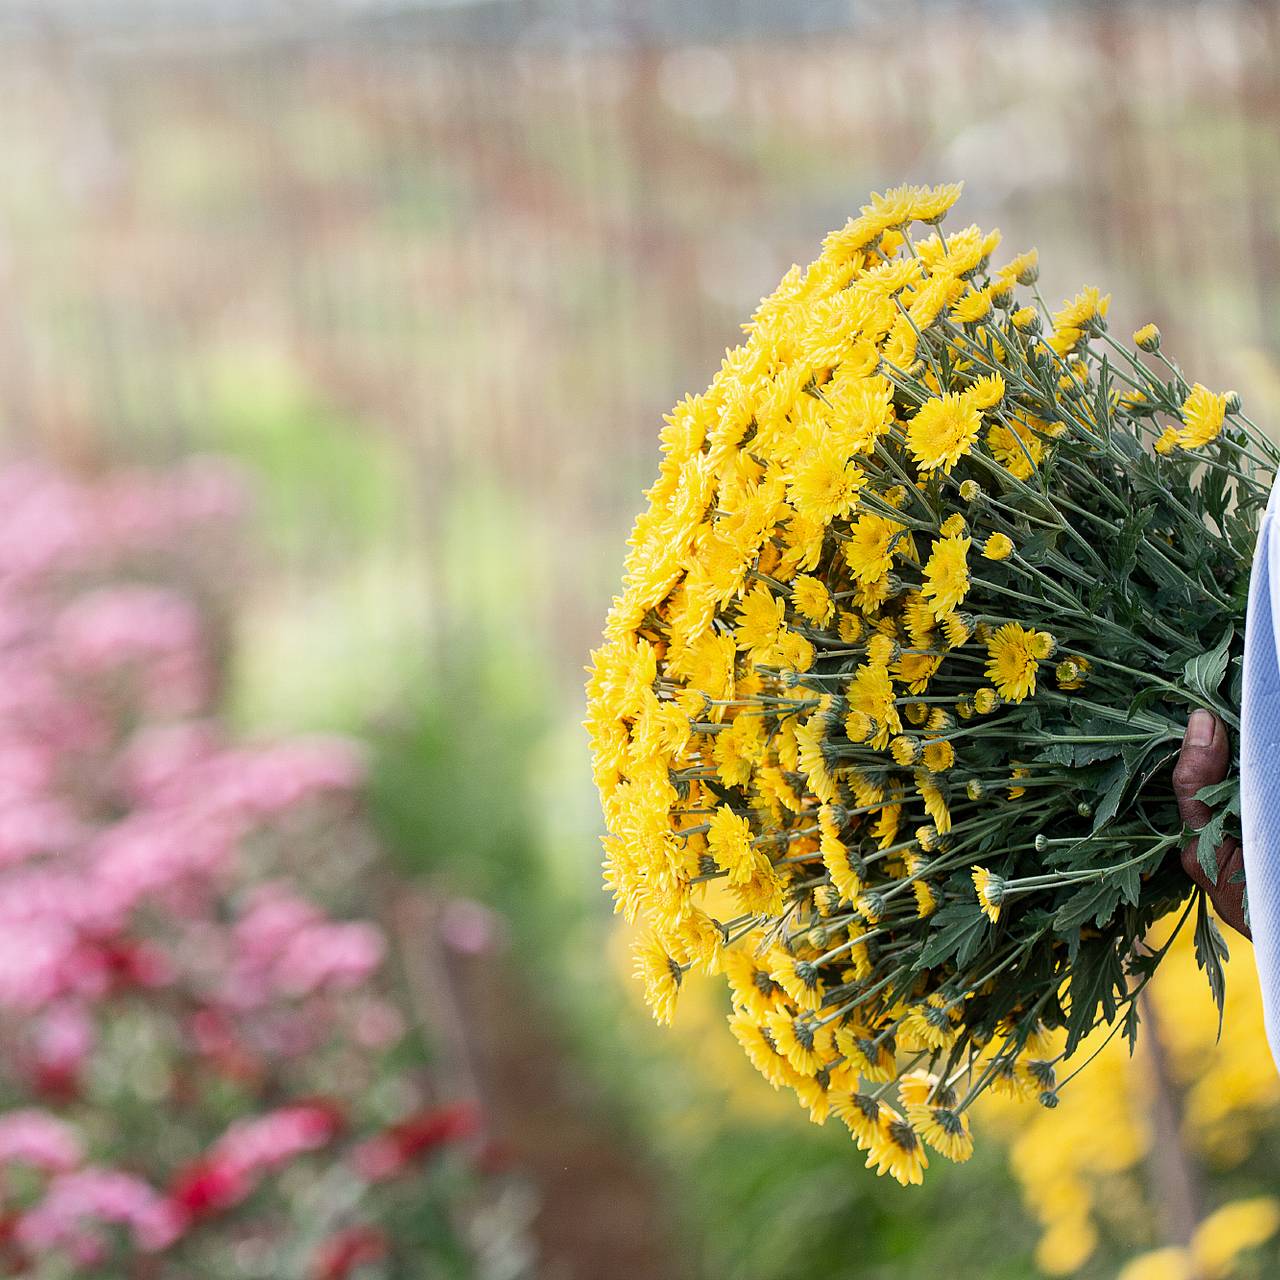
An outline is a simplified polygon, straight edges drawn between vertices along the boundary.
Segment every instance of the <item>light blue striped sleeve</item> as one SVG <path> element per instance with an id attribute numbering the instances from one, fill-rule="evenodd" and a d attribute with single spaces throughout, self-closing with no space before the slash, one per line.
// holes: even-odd
<path id="1" fill-rule="evenodd" d="M 1280 481 L 1278 477 L 1261 525 L 1253 561 L 1245 633 L 1240 740 L 1243 854 L 1255 956 L 1262 995 L 1268 1040 L 1275 1062 L 1280 1066 L 1280 660 L 1276 622 L 1280 617 L 1280 532 L 1276 525 L 1280 504 Z"/>

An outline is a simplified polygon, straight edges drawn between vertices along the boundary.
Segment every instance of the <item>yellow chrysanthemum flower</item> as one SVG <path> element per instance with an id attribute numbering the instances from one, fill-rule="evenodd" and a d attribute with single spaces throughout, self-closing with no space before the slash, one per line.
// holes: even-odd
<path id="1" fill-rule="evenodd" d="M 800 515 L 824 523 L 847 514 L 854 506 L 859 492 L 866 482 L 866 475 L 859 467 L 852 463 L 834 438 L 826 438 L 813 446 L 798 463 L 788 487 L 788 499 Z"/>
<path id="2" fill-rule="evenodd" d="M 928 400 L 909 421 L 907 427 L 907 445 L 919 466 L 926 470 L 941 470 L 948 474 L 961 457 L 968 453 L 978 436 L 981 426 L 981 413 L 971 397 L 963 393 L 947 393 Z"/>
<path id="3" fill-rule="evenodd" d="M 998 372 L 979 377 L 968 389 L 967 394 L 971 402 L 981 410 L 988 410 L 1000 404 L 1006 393 L 1006 385 L 1003 377 Z"/>
<path id="4" fill-rule="evenodd" d="M 852 525 L 847 539 L 843 544 L 843 553 L 846 563 L 858 582 L 873 583 L 883 578 L 892 568 L 894 551 L 905 531 L 905 526 L 891 519 L 872 513 L 859 515 Z"/>
<path id="5" fill-rule="evenodd" d="M 1008 422 L 993 424 L 987 432 L 986 443 L 993 457 L 1017 479 L 1026 481 L 1040 465 L 1044 456 L 1044 444 L 1030 424 L 1019 419 L 1014 419 Z"/>
<path id="6" fill-rule="evenodd" d="M 633 947 L 636 976 L 644 985 L 646 999 L 658 1023 L 669 1023 L 672 1019 L 683 976 L 682 967 L 667 951 L 654 933 L 636 941 Z"/>
<path id="7" fill-rule="evenodd" d="M 795 605 L 797 613 L 818 627 L 824 627 L 836 615 L 836 604 L 823 581 L 804 573 L 791 580 L 791 603 Z"/>
<path id="8" fill-rule="evenodd" d="M 1196 383 L 1181 406 L 1181 415 L 1183 426 L 1177 433 L 1177 443 L 1184 449 L 1198 449 L 1218 437 L 1223 426 L 1227 410 L 1227 395 L 1211 392 L 1200 383 Z"/>
<path id="9" fill-rule="evenodd" d="M 919 1137 L 911 1125 L 887 1107 L 882 1107 L 880 1121 L 876 1134 L 868 1149 L 867 1168 L 874 1168 L 879 1176 L 888 1173 L 902 1185 L 920 1185 L 923 1180 L 923 1170 L 928 1167 L 928 1160 Z"/>
<path id="10" fill-rule="evenodd" d="M 918 919 L 923 919 L 933 914 L 938 908 L 939 900 L 936 892 L 930 884 L 923 880 L 915 880 L 911 885 L 916 902 L 916 914 Z"/>
<path id="11" fill-rule="evenodd" d="M 966 1162 L 973 1154 L 973 1141 L 970 1130 L 968 1116 L 951 1108 L 925 1102 L 920 1102 L 907 1107 L 907 1118 L 912 1127 L 926 1143 L 948 1159 L 958 1163 Z"/>
<path id="12" fill-rule="evenodd" d="M 1014 623 L 1006 623 L 997 629 L 987 642 L 988 654 L 986 672 L 1000 697 L 1007 701 L 1019 703 L 1035 693 L 1038 664 L 1052 638 L 1040 639 L 1046 634 L 1036 632 Z"/>
<path id="13" fill-rule="evenodd" d="M 1017 329 L 1028 332 L 1038 332 L 1040 325 L 1040 314 L 1033 306 L 1025 306 L 1016 309 L 1011 315 L 1011 321 Z"/>
<path id="14" fill-rule="evenodd" d="M 848 1127 L 859 1149 L 866 1151 L 879 1135 L 882 1104 L 876 1099 L 868 1095 L 854 1092 L 840 1095 L 832 1101 L 832 1110 Z"/>
<path id="15" fill-rule="evenodd" d="M 928 601 L 935 618 L 940 620 L 963 602 L 969 590 L 970 578 L 967 563 L 967 556 L 971 543 L 969 537 L 950 537 L 936 541 L 924 570 L 924 584 L 920 593 Z"/>
<path id="16" fill-rule="evenodd" d="M 800 1009 L 815 1012 L 821 1007 L 826 990 L 819 971 L 808 961 L 783 953 L 775 953 L 770 975 Z"/>
<path id="17" fill-rule="evenodd" d="M 953 321 L 960 324 L 975 324 L 990 314 L 993 307 L 992 293 L 990 289 L 970 290 L 952 307 L 950 314 Z"/>
<path id="18" fill-rule="evenodd" d="M 983 867 L 975 866 L 972 870 L 972 878 L 979 903 L 984 913 L 993 924 L 998 922 L 1004 895 L 1004 880 Z"/>
<path id="19" fill-rule="evenodd" d="M 1010 538 L 1002 532 L 995 532 L 989 536 L 984 544 L 982 553 L 985 559 L 996 561 L 1006 560 L 1013 552 L 1014 544 Z"/>
<path id="20" fill-rule="evenodd" d="M 783 995 L 783 989 L 749 948 L 730 948 L 725 953 L 723 963 L 724 971 L 730 987 L 734 1004 L 755 1022 L 762 1023 L 767 1014 L 779 1008 Z"/>

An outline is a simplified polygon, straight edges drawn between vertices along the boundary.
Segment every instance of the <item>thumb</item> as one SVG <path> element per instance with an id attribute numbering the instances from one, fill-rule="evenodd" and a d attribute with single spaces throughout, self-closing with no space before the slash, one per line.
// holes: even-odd
<path id="1" fill-rule="evenodd" d="M 1209 807 L 1196 797 L 1200 789 L 1224 780 L 1229 762 L 1229 749 L 1226 730 L 1220 720 L 1207 710 L 1197 709 L 1190 716 L 1179 757 L 1172 774 L 1172 782 L 1182 820 L 1193 830 L 1203 827 L 1212 815 Z"/>

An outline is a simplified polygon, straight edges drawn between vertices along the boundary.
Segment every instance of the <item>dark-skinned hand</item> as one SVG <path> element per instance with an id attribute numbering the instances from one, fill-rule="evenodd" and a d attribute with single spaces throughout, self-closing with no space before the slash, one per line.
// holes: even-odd
<path id="1" fill-rule="evenodd" d="M 1197 709 L 1190 716 L 1172 781 L 1183 823 L 1193 829 L 1201 829 L 1211 816 L 1211 809 L 1196 796 L 1202 788 L 1221 782 L 1225 778 L 1230 762 L 1230 748 L 1226 726 L 1208 710 Z M 1247 937 L 1252 937 L 1244 921 L 1243 903 L 1244 887 L 1242 878 L 1231 884 L 1232 878 L 1243 872 L 1243 856 L 1239 841 L 1228 835 L 1216 850 L 1217 879 L 1211 882 L 1202 869 L 1198 856 L 1198 839 L 1191 839 L 1182 851 L 1181 863 L 1188 876 L 1208 893 L 1211 903 L 1220 918 Z"/>

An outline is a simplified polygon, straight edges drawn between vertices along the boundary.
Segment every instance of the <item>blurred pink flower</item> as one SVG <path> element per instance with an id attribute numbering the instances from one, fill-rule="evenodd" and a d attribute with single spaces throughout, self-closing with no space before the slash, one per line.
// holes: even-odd
<path id="1" fill-rule="evenodd" d="M 23 1163 L 51 1172 L 64 1172 L 76 1168 L 84 1157 L 78 1137 L 68 1124 L 45 1111 L 30 1108 L 14 1110 L 0 1115 L 0 1164 Z"/>
<path id="2" fill-rule="evenodd" d="M 91 1257 L 95 1224 L 116 1224 L 130 1227 L 137 1247 L 149 1253 L 163 1249 L 173 1243 L 182 1232 L 186 1219 L 180 1208 L 164 1197 L 142 1179 L 117 1170 L 93 1167 L 54 1176 L 43 1198 L 33 1208 L 20 1215 L 15 1230 L 15 1239 L 28 1250 L 43 1252 L 68 1247 L 80 1260 L 87 1256 L 80 1251 L 89 1246 Z"/>

